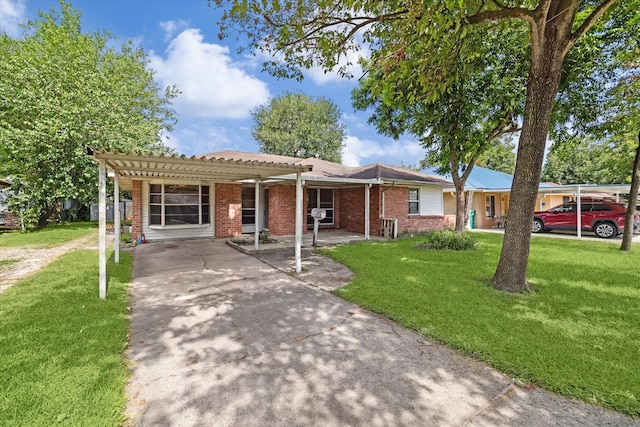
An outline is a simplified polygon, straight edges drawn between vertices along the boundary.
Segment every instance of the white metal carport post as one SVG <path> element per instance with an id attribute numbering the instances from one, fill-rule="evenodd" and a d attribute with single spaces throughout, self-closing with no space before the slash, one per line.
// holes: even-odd
<path id="1" fill-rule="evenodd" d="M 98 164 L 99 162 L 99 299 L 106 299 L 106 159 L 99 159 Z"/>
<path id="2" fill-rule="evenodd" d="M 119 262 L 120 250 L 119 252 L 120 242 L 120 235 L 121 227 L 120 220 L 119 197 L 119 176 L 118 171 L 114 171 L 114 210 L 113 209 L 114 215 L 114 260 L 117 265 Z"/>
<path id="3" fill-rule="evenodd" d="M 365 184 L 365 222 L 364 226 L 365 234 L 365 239 L 368 240 L 370 239 L 370 189 L 372 184 L 368 183 L 370 184 Z"/>
<path id="4" fill-rule="evenodd" d="M 302 183 L 301 172 L 297 172 L 296 177 L 296 203 L 295 216 L 296 214 L 295 223 L 295 257 L 296 273 L 301 273 L 301 253 L 302 241 L 303 237 L 302 234 L 302 217 L 303 205 L 302 207 L 303 200 Z"/>
<path id="5" fill-rule="evenodd" d="M 581 206 L 581 188 L 579 185 L 577 188 L 577 237 L 581 239 L 582 220 L 581 215 L 582 211 Z"/>
<path id="6" fill-rule="evenodd" d="M 255 227 L 254 246 L 257 251 L 259 247 L 259 233 L 260 217 L 259 213 L 260 207 L 260 181 L 256 179 L 255 184 L 255 204 L 254 213 L 255 217 L 254 221 Z"/>

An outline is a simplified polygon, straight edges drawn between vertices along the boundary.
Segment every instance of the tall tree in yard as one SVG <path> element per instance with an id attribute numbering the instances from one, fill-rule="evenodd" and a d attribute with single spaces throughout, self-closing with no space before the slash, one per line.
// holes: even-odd
<path id="1" fill-rule="evenodd" d="M 109 36 L 104 33 L 81 33 L 80 13 L 68 3 L 60 2 L 60 11 L 52 8 L 47 12 L 40 12 L 39 19 L 27 23 L 23 39 L 12 39 L 6 34 L 0 34 L 0 176 L 10 176 L 16 196 L 11 202 L 12 207 L 24 220 L 27 226 L 43 225 L 50 220 L 65 199 L 74 199 L 84 206 L 95 199 L 97 190 L 97 167 L 86 155 L 86 146 L 124 151 L 166 152 L 171 151 L 161 143 L 162 132 L 170 130 L 175 120 L 173 111 L 169 107 L 170 101 L 177 93 L 176 88 L 167 88 L 162 94 L 154 82 L 152 73 L 147 67 L 147 58 L 142 50 L 125 43 L 119 51 L 108 47 Z"/>
<path id="2" fill-rule="evenodd" d="M 261 151 L 265 153 L 301 157 L 315 157 L 334 162 L 340 163 L 345 136 L 345 126 L 339 122 L 341 112 L 335 104 L 324 98 L 314 98 L 301 93 L 286 93 L 270 100 L 268 104 L 260 106 L 252 112 L 254 123 L 252 130 L 252 135 L 259 143 Z"/>
<path id="3" fill-rule="evenodd" d="M 384 68 L 377 68 L 375 63 L 368 64 L 366 77 L 360 80 L 360 87 L 353 91 L 354 107 L 363 110 L 371 107 L 374 111 L 368 122 L 375 124 L 379 132 L 397 139 L 407 131 L 421 142 L 427 153 L 423 166 L 436 166 L 440 172 L 451 175 L 456 191 L 456 213 L 455 232 L 464 233 L 468 215 L 470 198 L 465 196 L 465 184 L 475 164 L 481 156 L 501 145 L 500 138 L 510 133 L 519 131 L 518 120 L 524 108 L 524 80 L 525 70 L 522 50 L 517 43 L 517 32 L 488 34 L 484 31 L 472 29 L 460 46 L 460 50 L 473 50 L 474 54 L 461 55 L 470 59 L 450 64 L 461 69 L 468 66 L 468 61 L 472 61 L 472 71 L 462 74 L 448 89 L 435 100 L 429 100 L 428 89 L 417 99 L 410 99 L 408 85 L 417 85 L 407 76 L 398 74 L 388 75 Z M 402 52 L 407 62 L 423 56 L 423 50 L 418 44 Z M 493 55 L 496 44 L 502 46 L 510 55 Z"/>
<path id="4" fill-rule="evenodd" d="M 357 49 L 360 42 L 371 44 L 372 52 L 370 60 L 387 72 L 387 76 L 398 75 L 407 77 L 408 99 L 413 102 L 426 93 L 429 101 L 436 100 L 464 75 L 473 70 L 472 53 L 460 50 L 461 43 L 472 28 L 483 26 L 487 32 L 524 24 L 527 30 L 522 40 L 529 52 L 525 107 L 512 188 L 509 215 L 499 263 L 490 283 L 496 288 L 512 292 L 521 292 L 529 288 L 526 276 L 528 261 L 532 218 L 546 143 L 565 58 L 574 46 L 601 20 L 600 32 L 613 33 L 621 29 L 615 25 L 616 9 L 640 13 L 640 0 L 552 0 L 504 2 L 496 0 L 399 2 L 336 0 L 318 2 L 238 0 L 209 0 L 217 6 L 230 5 L 223 16 L 221 27 L 223 36 L 231 30 L 239 30 L 247 38 L 250 51 L 256 49 L 279 55 L 265 64 L 276 76 L 301 78 L 303 68 L 315 65 L 349 75 L 348 64 L 338 61 L 345 52 Z M 411 61 L 405 60 L 404 52 L 418 44 L 424 55 Z M 460 68 L 450 66 L 459 61 L 465 65 Z"/>

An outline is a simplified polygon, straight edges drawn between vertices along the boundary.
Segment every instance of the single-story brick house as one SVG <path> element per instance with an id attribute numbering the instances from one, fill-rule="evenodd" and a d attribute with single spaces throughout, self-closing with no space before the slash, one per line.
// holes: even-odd
<path id="1" fill-rule="evenodd" d="M 143 156 L 103 152 L 99 155 L 111 158 L 109 168 L 118 171 L 121 187 L 132 192 L 132 235 L 144 234 L 147 241 L 186 238 L 227 238 L 266 229 L 273 235 L 295 235 L 296 173 L 280 173 L 255 179 L 251 178 L 252 165 L 257 169 L 262 165 L 285 165 L 302 169 L 303 229 L 312 228 L 311 208 L 320 208 L 326 210 L 326 218 L 319 223 L 321 230 L 342 230 L 356 233 L 380 235 L 382 218 L 391 219 L 397 226 L 396 232 L 438 229 L 448 226 L 443 211 L 443 188 L 452 184 L 449 180 L 379 163 L 360 167 L 351 167 L 314 158 L 303 159 L 292 157 L 232 151 L 228 150 L 190 158 Z M 243 170 L 238 176 L 216 176 L 194 170 L 191 176 L 166 176 L 167 164 L 175 161 L 174 171 L 186 160 L 200 162 L 203 169 L 210 160 L 237 166 Z M 200 174 L 202 179 L 190 179 Z"/>
<path id="2" fill-rule="evenodd" d="M 199 156 L 164 156 L 111 152 L 87 148 L 87 154 L 97 161 L 99 173 L 99 298 L 106 298 L 106 178 L 108 174 L 114 179 L 114 209 L 118 209 L 120 187 L 132 192 L 132 236 L 143 235 L 148 241 L 193 238 L 226 238 L 253 231 L 256 248 L 259 244 L 258 232 L 267 227 L 272 235 L 294 235 L 296 271 L 301 271 L 300 252 L 304 230 L 313 224 L 308 215 L 316 207 L 327 211 L 322 226 L 324 230 L 344 230 L 363 234 L 368 238 L 372 232 L 391 236 L 398 232 L 437 229 L 448 226 L 443 211 L 443 187 L 452 185 L 449 180 L 382 164 L 359 167 L 350 167 L 313 158 L 309 159 L 227 151 Z M 116 243 L 120 238 L 120 212 L 114 212 Z M 114 245 L 114 261 L 119 263 L 119 244 Z"/>

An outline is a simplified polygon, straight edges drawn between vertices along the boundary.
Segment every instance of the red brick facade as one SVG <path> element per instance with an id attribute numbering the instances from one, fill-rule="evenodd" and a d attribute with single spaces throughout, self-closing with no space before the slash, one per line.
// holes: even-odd
<path id="1" fill-rule="evenodd" d="M 450 226 L 450 219 L 442 215 L 426 216 L 408 215 L 408 188 L 373 185 L 370 189 L 370 235 L 375 236 L 380 234 L 380 218 L 382 214 L 382 200 L 384 197 L 384 217 L 398 219 L 398 233 L 439 229 Z M 242 232 L 242 185 L 217 183 L 215 187 L 214 213 L 215 217 L 215 237 L 221 238 L 241 236 Z M 338 229 L 361 234 L 365 233 L 365 185 L 347 188 L 335 188 L 334 193 L 334 224 L 321 226 L 322 230 Z M 273 236 L 295 235 L 295 211 L 296 190 L 295 185 L 285 184 L 269 185 L 268 200 L 268 221 L 265 225 Z M 142 233 L 142 181 L 133 181 L 132 200 L 132 236 Z M 303 231 L 314 224 L 307 224 L 307 188 L 303 188 Z"/>
<path id="2" fill-rule="evenodd" d="M 215 237 L 235 237 L 242 235 L 242 186 L 238 184 L 215 184 Z"/>
<path id="3" fill-rule="evenodd" d="M 341 189 L 339 198 L 340 210 L 340 223 L 342 228 L 350 232 L 363 234 L 365 231 L 365 186 L 360 187 Z M 380 189 L 377 185 L 370 188 L 370 234 L 375 235 L 379 234 L 380 200 Z"/>
<path id="4" fill-rule="evenodd" d="M 388 187 L 383 190 L 384 192 L 385 209 L 384 216 L 387 218 L 396 218 L 398 221 L 398 233 L 409 232 L 419 232 L 431 230 L 435 230 L 444 228 L 445 219 L 444 215 L 423 216 L 417 215 L 408 215 L 408 201 L 409 193 L 408 188 L 398 187 Z"/>
<path id="5" fill-rule="evenodd" d="M 0 228 L 13 229 L 17 229 L 20 227 L 18 218 L 14 215 L 8 212 L 9 211 L 3 211 L 5 212 L 0 212 L 0 215 L 2 215 L 3 222 L 0 226 Z"/>
<path id="6" fill-rule="evenodd" d="M 134 180 L 132 183 L 133 186 L 132 191 L 132 210 L 131 215 L 132 219 L 132 227 L 131 234 L 133 240 L 137 239 L 138 234 L 142 234 L 142 181 Z"/>

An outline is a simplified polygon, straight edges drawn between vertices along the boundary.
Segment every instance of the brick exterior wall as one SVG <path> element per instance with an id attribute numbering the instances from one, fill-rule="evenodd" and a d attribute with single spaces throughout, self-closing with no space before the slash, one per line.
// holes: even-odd
<path id="1" fill-rule="evenodd" d="M 131 214 L 132 228 L 131 235 L 133 240 L 137 239 L 138 234 L 142 234 L 142 181 L 136 180 L 132 181 L 133 186 L 132 191 L 132 209 Z"/>
<path id="2" fill-rule="evenodd" d="M 340 224 L 342 229 L 351 232 L 363 234 L 365 231 L 365 186 L 360 187 L 341 189 L 339 198 L 340 210 Z M 370 190 L 370 217 L 369 226 L 371 235 L 378 235 L 380 227 L 379 221 L 380 213 L 380 186 L 375 185 Z"/>
<path id="3" fill-rule="evenodd" d="M 295 185 L 271 185 L 269 188 L 268 212 L 269 212 L 267 228 L 272 235 L 295 235 L 295 212 L 296 190 Z M 306 230 L 306 213 L 303 211 L 303 230 Z M 303 189 L 303 200 L 306 200 L 306 189 Z M 306 202 L 303 205 L 306 210 Z"/>
<path id="4" fill-rule="evenodd" d="M 2 216 L 3 221 L 3 224 L 0 224 L 0 228 L 12 229 L 16 229 L 20 228 L 19 223 L 19 218 L 12 214 L 7 211 L 2 211 L 4 212 L 0 212 L 0 216 Z"/>
<path id="5" fill-rule="evenodd" d="M 239 184 L 215 184 L 215 237 L 236 237 L 242 235 L 242 186 Z"/>
<path id="6" fill-rule="evenodd" d="M 385 204 L 385 218 L 398 218 L 398 233 L 409 232 L 419 232 L 433 230 L 443 229 L 445 222 L 445 215 L 439 215 L 430 216 L 408 215 L 408 189 L 401 187 L 387 187 L 384 192 Z"/>

